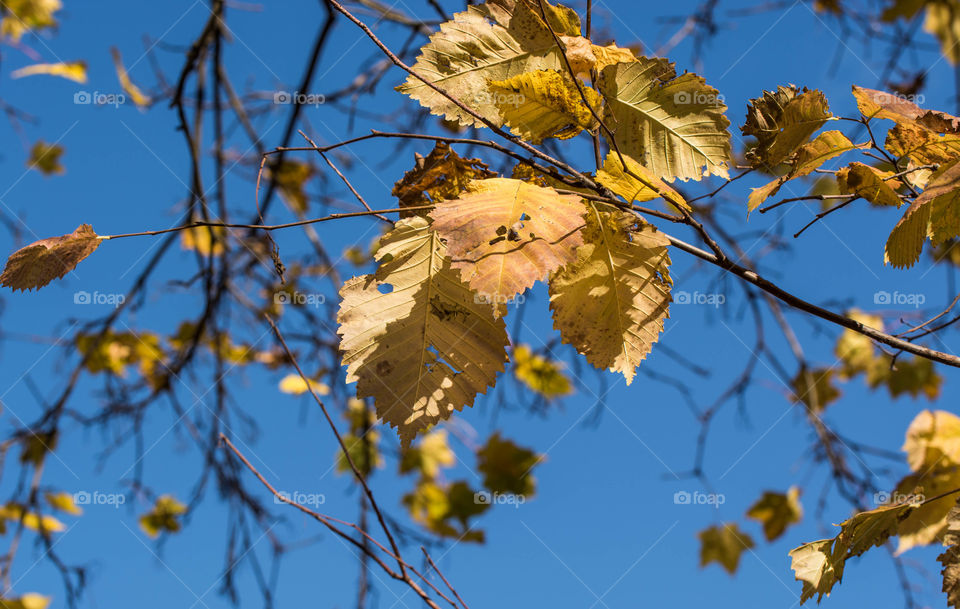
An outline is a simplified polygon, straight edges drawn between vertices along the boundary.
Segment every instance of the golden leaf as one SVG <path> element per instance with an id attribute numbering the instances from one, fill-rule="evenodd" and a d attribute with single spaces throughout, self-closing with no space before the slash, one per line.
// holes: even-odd
<path id="1" fill-rule="evenodd" d="M 705 83 L 704 79 L 692 73 L 677 76 L 673 64 L 664 59 L 641 57 L 635 62 L 614 64 L 604 68 L 600 76 L 599 88 L 607 102 L 604 121 L 614 132 L 614 140 L 620 151 L 634 158 L 658 177 L 671 182 L 674 178 L 699 180 L 706 175 L 716 175 L 727 178 L 731 157 L 730 134 L 726 131 L 730 123 L 724 114 L 726 107 L 717 91 Z"/>
<path id="2" fill-rule="evenodd" d="M 18 78 L 36 75 L 48 75 L 62 77 L 80 83 L 85 83 L 87 80 L 87 70 L 85 61 L 76 61 L 74 62 L 48 63 L 35 64 L 18 69 L 11 73 L 11 78 Z"/>
<path id="3" fill-rule="evenodd" d="M 493 386 L 497 372 L 503 372 L 508 341 L 503 320 L 495 320 L 490 305 L 477 302 L 475 295 L 452 268 L 444 244 L 423 218 L 415 217 L 399 221 L 393 230 L 382 238 L 376 257 L 380 264 L 375 274 L 352 278 L 340 290 L 342 301 L 338 315 L 343 364 L 347 366 L 347 382 L 357 382 L 357 397 L 372 397 L 378 414 L 382 420 L 396 428 L 404 445 L 408 445 L 416 434 L 464 407 L 472 405 L 476 395 Z"/>
<path id="4" fill-rule="evenodd" d="M 538 144 L 548 137 L 567 139 L 575 136 L 584 130 L 594 132 L 599 125 L 589 107 L 584 104 L 576 84 L 569 75 L 553 70 L 540 70 L 521 74 L 506 80 L 490 81 L 489 86 L 503 122 L 511 128 L 515 134 L 534 144 Z M 582 85 L 585 97 L 596 112 L 601 108 L 601 98 L 590 86 Z"/>
<path id="5" fill-rule="evenodd" d="M 668 240 L 653 227 L 632 214 L 620 211 L 601 212 L 591 205 L 584 234 L 584 245 L 577 249 L 577 260 L 554 274 L 550 280 L 550 301 L 555 327 L 560 331 L 563 342 L 571 345 L 594 366 L 622 373 L 628 385 L 632 382 L 637 367 L 650 351 L 663 329 L 663 320 L 669 316 L 670 290 L 672 283 L 669 272 L 670 259 L 667 250 Z"/>
<path id="6" fill-rule="evenodd" d="M 150 105 L 152 100 L 135 85 L 130 78 L 123 63 L 120 51 L 116 47 L 111 47 L 111 53 L 118 79 L 123 91 L 127 94 L 137 107 L 145 107 Z"/>
<path id="7" fill-rule="evenodd" d="M 826 98 L 820 90 L 800 90 L 793 86 L 787 87 L 779 86 L 775 92 L 764 91 L 761 97 L 750 100 L 746 121 L 741 130 L 744 135 L 756 137 L 757 141 L 756 147 L 747 152 L 747 158 L 753 167 L 760 167 L 769 170 L 787 159 L 817 131 L 831 116 Z"/>
<path id="8" fill-rule="evenodd" d="M 634 159 L 627 155 L 623 155 L 623 160 L 626 164 L 626 169 L 615 151 L 610 151 L 601 168 L 597 173 L 597 181 L 629 202 L 643 202 L 660 197 L 672 205 L 689 211 L 690 207 L 683 197 L 662 180 L 654 175 Z"/>
<path id="9" fill-rule="evenodd" d="M 742 552 L 754 548 L 754 543 L 750 536 L 740 530 L 735 523 L 723 523 L 725 524 L 710 527 L 698 533 L 701 544 L 700 557 L 700 566 L 704 567 L 713 562 L 717 562 L 732 575 L 737 570 Z"/>

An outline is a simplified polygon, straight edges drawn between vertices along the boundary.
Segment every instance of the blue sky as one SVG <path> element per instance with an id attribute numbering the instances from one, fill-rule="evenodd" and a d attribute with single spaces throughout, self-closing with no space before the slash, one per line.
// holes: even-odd
<path id="1" fill-rule="evenodd" d="M 811 464 L 811 433 L 777 373 L 762 362 L 742 408 L 727 404 L 715 423 L 708 441 L 707 476 L 726 500 L 721 507 L 674 505 L 674 492 L 708 490 L 683 474 L 691 468 L 699 427 L 676 389 L 640 374 L 628 389 L 620 377 L 606 373 L 604 387 L 586 370 L 577 393 L 540 417 L 496 404 L 511 399 L 512 389 L 480 399 L 455 424 L 485 438 L 496 429 L 548 456 L 536 470 L 537 496 L 519 507 L 498 506 L 479 519 L 488 536 L 486 545 L 457 544 L 433 553 L 470 606 L 622 607 L 703 605 L 788 609 L 797 605 L 800 587 L 789 568 L 788 550 L 803 542 L 835 534 L 829 525 L 849 516 L 849 505 L 829 494 L 824 519 L 814 518 L 815 506 L 827 472 Z M 65 233 L 87 221 L 102 235 L 168 227 L 176 222 L 189 175 L 185 148 L 174 113 L 161 104 L 144 113 L 129 105 L 114 108 L 74 104 L 76 92 L 118 92 L 108 48 L 118 46 L 136 83 L 155 83 L 142 38 L 161 39 L 153 50 L 168 79 L 175 77 L 185 49 L 209 15 L 203 2 L 67 2 L 57 35 L 24 40 L 45 61 L 87 59 L 90 79 L 86 85 L 41 76 L 12 81 L 9 72 L 34 61 L 16 48 L 4 48 L 0 98 L 38 118 L 20 134 L 5 120 L 0 129 L 7 144 L 0 155 L 0 201 L 6 214 L 17 215 L 26 241 Z M 696 69 L 727 99 L 735 144 L 748 99 L 782 83 L 823 89 L 835 114 L 854 115 L 850 84 L 878 87 L 887 47 L 846 34 L 799 1 L 776 11 L 723 20 L 696 67 L 689 38 L 669 53 L 680 69 Z M 91 506 L 59 538 L 57 549 L 68 561 L 93 567 L 83 607 L 228 607 L 217 593 L 223 566 L 226 511 L 212 490 L 185 530 L 158 547 L 137 528 L 136 517 L 147 505 Z M 61 337 L 108 309 L 73 305 L 75 291 L 124 292 L 159 241 L 144 237 L 106 243 L 71 276 L 35 294 L 2 294 L 0 372 L 0 423 L 6 431 L 40 412 L 35 392 L 50 400 L 61 391 L 71 360 L 34 336 Z M 932 269 L 926 256 L 909 272 L 882 265 L 882 246 L 898 214 L 853 206 L 813 227 L 786 252 L 766 257 L 763 270 L 784 287 L 816 302 L 875 310 L 874 294 L 881 290 L 924 294 L 931 311 L 950 302 L 955 285 L 944 268 Z M 262 429 L 245 448 L 279 489 L 325 494 L 324 512 L 351 520 L 356 514 L 357 495 L 347 480 L 329 471 L 336 446 L 314 405 L 276 391 L 279 374 L 250 369 L 230 378 L 244 409 Z M 662 342 L 712 373 L 704 380 L 655 348 L 644 367 L 682 380 L 700 408 L 710 404 L 752 357 L 753 327 L 738 281 L 674 251 L 675 289 L 708 294 L 727 287 L 723 306 L 674 305 Z M 228 8 L 233 41 L 225 47 L 226 65 L 242 93 L 293 89 L 324 13 L 316 2 L 291 0 L 254 9 Z M 352 550 L 291 510 L 275 530 L 282 539 L 317 541 L 286 554 L 279 572 L 277 606 L 352 607 L 357 566 Z M 855 379 L 825 417 L 848 437 L 897 451 L 909 422 L 922 407 L 955 409 L 959 374 L 942 368 L 945 384 L 938 402 L 891 400 Z M 74 426 L 47 464 L 46 483 L 71 491 L 124 493 L 135 459 L 131 442 L 102 463 L 97 453 L 125 429 L 85 431 Z M 165 404 L 147 417 L 145 475 L 154 490 L 188 495 L 199 465 L 195 449 Z M 677 31 L 656 18 L 689 14 L 696 2 L 644 4 L 619 0 L 597 2 L 598 20 L 623 45 L 639 41 L 655 49 Z M 892 565 L 882 548 L 848 564 L 844 581 L 824 603 L 835 606 L 897 606 L 903 602 Z M 200 306 L 197 294 L 164 283 L 190 271 L 190 255 L 175 250 L 165 260 L 146 304 L 123 323 L 168 332 Z M 351 147 L 357 157 L 348 172 L 373 207 L 394 207 L 390 189 L 423 145 L 392 155 L 381 141 Z M 377 56 L 371 41 L 341 19 L 315 80 L 315 94 L 340 89 Z M 732 185 L 725 223 L 749 250 L 765 230 L 793 234 L 819 209 L 797 205 L 746 220 L 745 196 L 752 180 Z M 766 489 L 782 491 L 794 483 L 804 487 L 805 520 L 773 544 L 763 543 L 758 523 L 745 521 L 744 512 Z M 733 578 L 715 565 L 699 570 L 697 531 L 721 521 L 737 521 L 758 543 Z M 56 608 L 64 606 L 58 578 L 37 547 L 26 545 L 17 558 L 15 591 L 52 594 Z M 929 50 L 908 54 L 907 65 L 929 71 L 925 107 L 953 110 L 952 70 L 930 39 Z M 360 116 L 350 131 L 342 113 L 323 105 L 305 110 L 310 135 L 323 143 L 345 139 L 382 125 Z M 529 293 L 515 340 L 539 347 L 552 338 L 544 289 Z M 810 360 L 829 366 L 838 329 L 788 312 Z M 920 603 L 943 606 L 935 548 L 909 552 Z M 29 146 L 38 138 L 64 145 L 66 175 L 48 178 L 24 169 Z M 330 252 L 369 242 L 378 227 L 367 219 L 317 227 Z M 250 167 L 235 167 L 225 183 L 235 217 L 248 218 L 255 203 Z M 412 482 L 397 477 L 392 463 L 371 482 L 383 506 L 402 517 L 399 499 Z M 362 108 L 384 112 L 412 103 L 391 90 L 404 76 L 395 68 Z M 377 607 L 417 607 L 414 594 L 375 575 Z M 74 397 L 73 408 L 90 413 L 101 400 L 99 379 L 87 379 Z M 277 112 L 256 119 L 268 148 L 279 144 L 285 115 Z M 240 566 L 241 607 L 262 605 L 249 567 Z M 772 322 L 768 324 L 770 347 L 787 363 L 792 357 Z M 455 445 L 466 462 L 447 476 L 472 480 L 470 451 Z M 401 45 L 407 33 L 386 26 L 377 30 L 388 44 Z M 300 233 L 275 235 L 287 252 L 304 246 Z M 572 159 L 589 167 L 589 146 L 577 139 Z M 9 459 L 2 484 L 7 493 L 14 487 L 17 463 Z M 877 472 L 879 486 L 889 487 L 906 469 Z M 401 0 L 396 7 L 432 18 L 427 6 Z M 184 380 L 204 402 L 205 377 Z M 249 328 L 248 341 L 265 340 L 265 328 Z M 238 133 L 231 142 L 237 153 L 251 153 Z M 0 250 L 20 247 L 0 231 Z M 594 425 L 586 425 L 598 403 L 603 412 Z M 265 541 L 254 550 L 265 559 L 270 551 Z M 554 355 L 569 360 L 573 352 L 563 346 Z M 938 348 L 950 351 L 952 331 Z M 289 221 L 277 207 L 273 221 Z M 721 12 L 750 3 L 723 4 Z"/>

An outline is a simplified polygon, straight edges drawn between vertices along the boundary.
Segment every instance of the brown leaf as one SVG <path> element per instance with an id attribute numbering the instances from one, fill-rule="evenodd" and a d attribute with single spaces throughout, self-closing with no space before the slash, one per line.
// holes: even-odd
<path id="1" fill-rule="evenodd" d="M 71 234 L 39 240 L 14 252 L 9 258 L 0 279 L 0 285 L 17 290 L 39 289 L 55 279 L 59 279 L 72 270 L 99 246 L 101 239 L 93 230 L 89 224 L 82 224 Z"/>

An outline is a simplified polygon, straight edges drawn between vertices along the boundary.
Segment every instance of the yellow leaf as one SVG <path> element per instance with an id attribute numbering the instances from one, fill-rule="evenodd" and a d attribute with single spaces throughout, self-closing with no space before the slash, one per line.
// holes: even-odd
<path id="1" fill-rule="evenodd" d="M 533 390 L 549 400 L 572 393 L 573 389 L 570 380 L 563 372 L 563 364 L 546 358 L 533 352 L 528 345 L 518 345 L 513 351 L 514 374 L 516 378 Z"/>
<path id="2" fill-rule="evenodd" d="M 315 393 L 319 395 L 327 395 L 331 392 L 329 386 L 321 382 L 310 380 L 309 384 L 298 374 L 289 374 L 282 379 L 279 384 L 279 390 L 283 393 L 294 395 L 300 395 L 306 393 L 312 387 Z"/>
<path id="3" fill-rule="evenodd" d="M 614 141 L 621 152 L 634 158 L 654 175 L 668 181 L 678 178 L 699 180 L 707 175 L 717 175 L 726 178 L 731 160 L 730 134 L 726 131 L 729 125 L 721 95 L 693 72 L 677 76 L 673 64 L 664 59 L 641 57 L 635 62 L 614 64 L 604 68 L 600 76 L 599 88 L 607 102 L 603 121 L 614 130 Z"/>
<path id="4" fill-rule="evenodd" d="M 924 115 L 925 111 L 901 94 L 887 92 L 855 86 L 852 87 L 853 94 L 856 99 L 858 108 L 863 116 L 869 119 L 877 118 L 892 120 L 896 122 L 912 122 Z"/>
<path id="5" fill-rule="evenodd" d="M 226 229 L 220 226 L 198 226 L 180 231 L 181 248 L 185 250 L 192 250 L 196 251 L 203 256 L 218 256 L 223 254 L 225 250 L 224 243 L 226 239 Z M 197 222 L 198 218 L 193 218 L 190 222 Z"/>
<path id="6" fill-rule="evenodd" d="M 52 599 L 35 593 L 27 593 L 18 598 L 0 598 L 0 609 L 46 609 L 49 605 Z"/>
<path id="7" fill-rule="evenodd" d="M 489 491 L 500 494 L 507 494 L 526 499 L 530 498 L 535 494 L 536 481 L 532 474 L 533 469 L 544 460 L 544 456 L 526 448 L 519 446 L 510 440 L 501 438 L 500 432 L 496 432 L 488 438 L 486 444 L 477 451 L 477 470 L 483 477 L 483 484 Z"/>
<path id="8" fill-rule="evenodd" d="M 737 570 L 742 552 L 754 548 L 754 543 L 750 536 L 740 530 L 735 523 L 726 523 L 718 526 L 713 526 L 698 533 L 701 544 L 700 557 L 700 566 L 704 567 L 713 562 L 717 562 L 732 575 Z"/>
<path id="9" fill-rule="evenodd" d="M 875 358 L 875 345 L 869 337 L 849 329 L 845 329 L 838 340 L 835 349 L 835 354 L 844 364 L 842 373 L 847 379 L 856 375 L 869 370 Z M 883 331 L 883 317 L 867 314 L 855 308 L 847 311 L 846 316 L 871 328 Z"/>
<path id="10" fill-rule="evenodd" d="M 794 486 L 784 493 L 766 491 L 759 500 L 751 506 L 747 512 L 747 516 L 762 523 L 766 541 L 772 541 L 780 537 L 785 531 L 788 526 L 801 520 L 803 513 L 799 500 L 799 489 Z"/>
<path id="11" fill-rule="evenodd" d="M 64 151 L 62 147 L 55 144 L 49 144 L 41 140 L 36 142 L 32 148 L 30 157 L 27 164 L 30 169 L 37 169 L 45 175 L 61 175 L 66 172 L 59 160 Z"/>
<path id="12" fill-rule="evenodd" d="M 101 240 L 89 224 L 82 224 L 71 234 L 39 240 L 14 252 L 8 259 L 0 280 L 0 285 L 17 290 L 41 289 L 54 279 L 60 279 L 75 268 L 78 264 L 96 250 Z"/>
<path id="13" fill-rule="evenodd" d="M 401 473 L 418 470 L 424 478 L 431 479 L 436 478 L 441 468 L 454 466 L 457 457 L 449 447 L 447 431 L 440 429 L 425 434 L 417 446 L 409 448 L 403 452 L 400 468 Z"/>
<path id="14" fill-rule="evenodd" d="M 11 524 L 15 524 L 22 521 L 24 527 L 31 530 L 47 534 L 61 532 L 67 529 L 66 525 L 50 515 L 43 515 L 33 512 L 25 511 L 24 507 L 16 503 L 11 502 L 0 508 L 0 519 L 7 521 Z"/>
<path id="15" fill-rule="evenodd" d="M 0 35 L 7 36 L 15 43 L 19 42 L 23 34 L 30 31 L 53 27 L 57 24 L 53 14 L 62 8 L 61 0 L 6 0 L 3 4 L 6 14 L 0 22 Z"/>
<path id="16" fill-rule="evenodd" d="M 525 2 L 519 2 L 515 9 L 511 1 L 506 10 L 494 3 L 472 7 L 467 11 L 455 14 L 453 20 L 440 24 L 440 31 L 431 36 L 429 43 L 422 48 L 413 70 L 441 89 L 447 91 L 477 113 L 499 127 L 502 123 L 488 81 L 505 80 L 525 72 L 542 69 L 560 69 L 564 67 L 561 52 L 549 30 L 533 7 Z M 465 126 L 484 126 L 481 122 L 411 74 L 397 90 L 418 101 L 432 113 Z"/>
<path id="17" fill-rule="evenodd" d="M 924 242 L 929 234 L 934 246 L 960 235 L 960 161 L 952 165 L 940 169 L 933 175 L 923 191 L 908 208 L 891 233 L 886 245 L 886 261 L 898 268 L 910 267 L 919 260 Z"/>
<path id="18" fill-rule="evenodd" d="M 575 248 L 583 243 L 581 231 L 585 209 L 582 199 L 572 195 L 558 195 L 555 190 L 504 177 L 471 182 L 467 192 L 456 199 L 442 202 L 430 213 L 433 228 L 446 243 L 453 267 L 477 294 L 478 302 L 493 305 L 495 318 L 506 313 L 506 303 L 547 275 L 576 258 Z"/>
<path id="19" fill-rule="evenodd" d="M 123 63 L 121 53 L 116 47 L 111 47 L 111 53 L 119 82 L 123 90 L 138 107 L 145 107 L 150 105 L 152 100 L 135 85 L 130 78 Z"/>
<path id="20" fill-rule="evenodd" d="M 584 245 L 577 249 L 577 260 L 554 274 L 550 280 L 550 301 L 555 327 L 561 334 L 562 342 L 573 345 L 593 366 L 623 373 L 628 385 L 632 382 L 637 367 L 650 351 L 663 329 L 663 320 L 669 316 L 670 290 L 672 283 L 669 271 L 670 260 L 667 249 L 668 240 L 652 226 L 627 212 L 600 212 L 591 204 L 584 235 Z"/>
<path id="21" fill-rule="evenodd" d="M 162 532 L 178 532 L 182 527 L 178 517 L 186 512 L 186 506 L 168 494 L 158 497 L 151 511 L 142 515 L 139 519 L 140 528 L 150 537 L 156 537 Z"/>
<path id="22" fill-rule="evenodd" d="M 893 188 L 899 185 L 899 181 L 887 179 L 894 174 L 890 172 L 883 172 L 860 162 L 852 162 L 848 167 L 840 169 L 836 175 L 840 192 L 847 194 L 855 194 L 876 205 L 899 207 L 903 202 Z"/>
<path id="23" fill-rule="evenodd" d="M 299 213 L 305 213 L 308 208 L 308 199 L 305 189 L 305 184 L 312 176 L 314 172 L 313 167 L 309 164 L 296 161 L 284 160 L 275 171 L 274 177 L 279 189 L 280 194 L 293 210 Z"/>
<path id="24" fill-rule="evenodd" d="M 67 492 L 53 493 L 47 492 L 44 496 L 50 506 L 61 511 L 74 515 L 81 515 L 84 511 L 76 505 L 73 495 Z"/>
<path id="25" fill-rule="evenodd" d="M 813 141 L 803 145 L 798 150 L 788 173 L 760 188 L 753 189 L 748 198 L 748 211 L 753 211 L 767 198 L 776 194 L 787 181 L 810 174 L 828 160 L 859 147 L 853 144 L 839 131 L 827 131 L 818 135 Z"/>
<path id="26" fill-rule="evenodd" d="M 689 211 L 690 207 L 683 197 L 668 185 L 645 168 L 628 155 L 623 155 L 623 159 L 626 163 L 626 171 L 620 157 L 614 151 L 610 151 L 602 167 L 597 173 L 597 181 L 629 202 L 641 202 L 660 197 L 671 204 Z"/>
<path id="27" fill-rule="evenodd" d="M 85 83 L 87 80 L 86 63 L 82 61 L 76 61 L 74 62 L 50 63 L 36 64 L 19 69 L 10 74 L 12 78 L 18 78 L 36 75 L 48 75 L 62 77 L 80 83 Z"/>
<path id="28" fill-rule="evenodd" d="M 631 49 L 618 47 L 614 44 L 604 46 L 596 45 L 592 45 L 592 52 L 595 58 L 595 63 L 594 68 L 599 74 L 607 66 L 619 63 L 628 63 L 637 61 L 637 57 Z"/>
<path id="29" fill-rule="evenodd" d="M 342 299 L 338 317 L 343 363 L 347 368 L 347 382 L 357 382 L 357 398 L 373 397 L 378 416 L 397 429 L 403 444 L 407 446 L 416 434 L 464 407 L 472 405 L 476 395 L 494 384 L 497 372 L 503 372 L 508 341 L 503 321 L 494 319 L 492 309 L 488 304 L 478 303 L 474 293 L 460 279 L 446 255 L 446 247 L 424 218 L 415 217 L 399 221 L 393 230 L 382 238 L 376 254 L 379 265 L 375 275 L 356 277 L 346 282 L 340 292 Z"/>
<path id="30" fill-rule="evenodd" d="M 598 124 L 590 108 L 584 103 L 576 84 L 569 75 L 555 70 L 539 70 L 521 74 L 506 80 L 490 81 L 489 86 L 502 119 L 516 134 L 534 144 L 538 144 L 548 137 L 567 139 L 575 136 L 584 130 L 595 132 Z M 584 95 L 595 113 L 600 110 L 601 103 L 599 95 L 589 86 L 581 84 Z"/>

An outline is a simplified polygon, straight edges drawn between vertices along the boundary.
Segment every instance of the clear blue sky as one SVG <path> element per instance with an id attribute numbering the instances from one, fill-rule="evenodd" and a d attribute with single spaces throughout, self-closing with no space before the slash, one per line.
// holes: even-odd
<path id="1" fill-rule="evenodd" d="M 698 427 L 677 390 L 639 374 L 629 389 L 620 377 L 607 374 L 604 388 L 588 373 L 577 393 L 542 418 L 494 407 L 500 396 L 483 398 L 459 419 L 484 438 L 495 429 L 549 457 L 537 470 L 538 494 L 522 507 L 499 506 L 482 517 L 486 545 L 460 544 L 434 554 L 471 607 L 693 607 L 791 609 L 800 596 L 786 553 L 799 543 L 835 534 L 829 524 L 847 518 L 850 508 L 832 494 L 821 522 L 812 514 L 827 471 L 811 468 L 810 428 L 792 405 L 782 379 L 763 363 L 741 410 L 728 404 L 709 435 L 707 473 L 726 503 L 719 507 L 674 505 L 674 492 L 706 490 L 682 474 L 692 466 Z M 204 2 L 66 2 L 57 36 L 26 40 L 43 61 L 87 59 L 90 79 L 87 85 L 41 76 L 14 81 L 8 74 L 33 60 L 13 48 L 4 49 L 0 97 L 40 119 L 21 135 L 1 121 L 0 203 L 22 221 L 26 240 L 66 233 L 84 221 L 106 234 L 169 227 L 179 217 L 170 211 L 187 193 L 187 156 L 174 113 L 161 104 L 149 111 L 73 104 L 74 93 L 118 91 L 108 47 L 117 45 L 138 84 L 155 82 L 141 39 L 162 38 L 155 54 L 170 80 L 180 67 L 182 54 L 209 15 Z M 705 49 L 702 66 L 692 66 L 689 39 L 669 53 L 680 69 L 698 69 L 726 98 L 736 144 L 748 99 L 782 83 L 823 89 L 837 115 L 854 113 L 850 84 L 876 87 L 887 47 L 848 36 L 798 1 L 783 10 L 732 20 Z M 85 607 L 229 607 L 217 593 L 224 558 L 225 510 L 211 491 L 184 531 L 158 547 L 137 528 L 136 517 L 147 505 L 92 506 L 59 538 L 57 549 L 68 561 L 92 566 Z M 0 357 L 0 423 L 6 430 L 39 412 L 31 384 L 48 400 L 60 393 L 70 364 L 58 348 L 18 339 L 28 335 L 68 336 L 75 320 L 91 319 L 107 309 L 72 304 L 75 291 L 123 292 L 158 241 L 145 238 L 108 243 L 66 279 L 36 294 L 3 294 L 0 328 L 19 337 L 5 342 Z M 873 310 L 877 290 L 923 293 L 934 310 L 954 296 L 944 269 L 931 270 L 927 257 L 910 272 L 882 267 L 882 245 L 898 215 L 858 207 L 831 216 L 794 243 L 792 251 L 767 257 L 764 270 L 787 287 L 816 302 Z M 317 410 L 305 400 L 277 393 L 279 374 L 250 369 L 231 380 L 244 408 L 262 428 L 258 439 L 246 447 L 278 488 L 326 495 L 325 512 L 348 519 L 356 517 L 356 496 L 347 480 L 329 471 L 335 445 Z M 702 380 L 656 349 L 643 366 L 684 380 L 699 406 L 709 405 L 752 356 L 753 328 L 738 282 L 674 252 L 676 290 L 710 293 L 726 284 L 729 299 L 722 307 L 674 306 L 662 341 L 712 373 Z M 227 9 L 234 40 L 225 47 L 226 65 L 242 92 L 294 89 L 324 12 L 316 2 L 290 0 L 253 10 Z M 275 531 L 285 540 L 322 538 L 285 556 L 280 569 L 277 606 L 353 607 L 357 566 L 352 550 L 291 510 Z M 47 464 L 46 481 L 70 491 L 126 492 L 134 457 L 131 442 L 101 464 L 99 448 L 127 429 L 88 433 L 74 427 Z M 907 424 L 927 401 L 891 403 L 884 391 L 869 392 L 859 380 L 848 383 L 826 419 L 850 437 L 898 450 Z M 151 413 L 145 429 L 147 480 L 155 490 L 187 496 L 199 465 L 191 440 L 171 426 L 176 416 L 161 401 Z M 598 19 L 624 45 L 637 41 L 655 49 L 677 30 L 655 18 L 689 14 L 695 2 L 649 3 L 600 0 Z M 880 548 L 851 563 L 827 606 L 900 606 L 902 601 L 891 563 Z M 315 94 L 340 89 L 377 55 L 373 46 L 358 30 L 341 20 L 315 80 Z M 756 522 L 745 523 L 744 511 L 765 489 L 784 490 L 794 483 L 805 487 L 806 519 L 773 544 L 765 544 Z M 394 207 L 389 188 L 412 163 L 412 147 L 384 164 L 385 144 L 358 145 L 350 175 L 373 207 Z M 732 578 L 715 565 L 699 570 L 697 531 L 719 521 L 739 521 L 758 543 Z M 198 295 L 157 282 L 144 307 L 124 323 L 169 331 L 199 306 Z M 744 185 L 735 183 L 726 226 L 745 235 L 776 229 L 790 236 L 818 209 L 801 205 L 746 221 Z M 64 606 L 58 578 L 39 550 L 27 545 L 17 557 L 16 591 L 53 594 L 56 609 Z M 930 67 L 925 106 L 953 110 L 952 68 L 932 49 L 908 57 L 914 67 Z M 305 111 L 314 138 L 330 143 L 381 125 L 358 117 L 352 130 L 335 109 L 322 106 Z M 811 360 L 831 365 L 838 328 L 808 323 L 800 314 L 788 313 Z M 29 145 L 38 138 L 64 145 L 66 175 L 49 179 L 24 169 Z M 539 346 L 552 337 L 544 289 L 528 295 L 523 331 L 514 340 Z M 921 602 L 943 607 L 935 549 L 911 551 Z M 330 251 L 370 242 L 373 222 L 357 220 L 318 228 Z M 255 204 L 249 169 L 236 168 L 227 181 L 230 208 L 246 219 Z M 393 515 L 404 515 L 398 500 L 412 482 L 397 479 L 392 464 L 373 477 L 374 490 Z M 414 594 L 375 575 L 377 607 L 418 607 Z M 404 76 L 395 68 L 363 109 L 388 110 L 410 102 L 391 90 Z M 72 407 L 91 413 L 101 399 L 98 380 L 81 384 Z M 158 273 L 164 280 L 181 277 L 193 263 L 180 251 L 168 256 Z M 249 567 L 239 567 L 243 608 L 262 605 Z M 279 144 L 284 113 L 257 119 L 268 148 Z M 946 368 L 939 408 L 955 409 L 960 374 Z M 770 323 L 770 347 L 789 363 L 787 346 Z M 396 7 L 433 18 L 425 4 L 401 0 Z M 889 487 L 907 468 L 877 473 L 880 486 Z M 406 34 L 395 28 L 380 28 L 388 44 L 401 44 Z M 5 463 L 4 493 L 14 488 L 16 462 Z M 295 248 L 302 238 L 293 233 L 277 235 L 282 247 Z M 599 400 L 604 410 L 596 426 L 583 425 Z M 2 231 L 0 252 L 19 248 Z M 247 151 L 241 133 L 231 139 L 238 153 Z M 447 474 L 472 480 L 468 467 Z M 201 378 L 190 386 L 200 394 L 206 386 Z M 264 558 L 270 550 L 265 541 L 255 550 Z"/>

